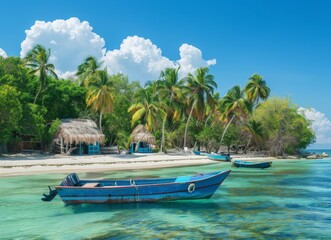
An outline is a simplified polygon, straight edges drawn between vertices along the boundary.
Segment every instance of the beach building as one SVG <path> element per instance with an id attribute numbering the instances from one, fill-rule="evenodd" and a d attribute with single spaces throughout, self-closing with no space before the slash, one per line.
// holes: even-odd
<path id="1" fill-rule="evenodd" d="M 101 153 L 101 148 L 100 144 L 103 144 L 105 137 L 99 129 L 94 121 L 87 119 L 62 119 L 59 128 L 53 141 L 53 152 L 57 153 L 66 154 L 70 155 L 71 153 L 80 154 L 97 154 Z"/>
<path id="2" fill-rule="evenodd" d="M 130 148 L 129 149 L 130 153 L 138 152 L 139 153 L 150 153 L 152 152 L 152 148 L 155 144 L 155 139 L 153 135 L 146 129 L 146 127 L 140 124 L 135 128 L 131 134 L 130 138 L 131 140 Z"/>

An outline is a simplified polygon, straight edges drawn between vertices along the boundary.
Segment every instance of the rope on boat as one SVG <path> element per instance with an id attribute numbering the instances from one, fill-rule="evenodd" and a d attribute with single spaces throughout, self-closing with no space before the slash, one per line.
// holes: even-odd
<path id="1" fill-rule="evenodd" d="M 137 194 L 137 200 L 135 201 L 139 201 L 139 190 L 138 185 L 136 185 L 135 181 L 132 179 L 130 179 L 130 185 L 135 187 Z"/>

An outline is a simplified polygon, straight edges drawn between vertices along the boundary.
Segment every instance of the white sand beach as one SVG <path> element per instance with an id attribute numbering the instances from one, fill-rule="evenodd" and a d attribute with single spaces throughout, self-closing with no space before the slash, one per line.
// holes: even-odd
<path id="1" fill-rule="evenodd" d="M 69 156 L 49 154 L 15 154 L 11 155 L 4 155 L 0 156 L 0 177 L 23 175 L 54 173 L 85 172 L 123 170 L 161 168 L 172 167 L 201 165 L 221 163 L 219 161 L 209 160 L 207 157 L 190 154 L 148 154 L 118 155 L 114 154 L 108 155 L 96 155 L 74 156 Z M 274 159 L 274 158 L 243 156 L 236 156 L 235 159 L 257 160 L 270 159 Z"/>
<path id="2" fill-rule="evenodd" d="M 212 161 L 203 156 L 189 155 L 146 154 L 122 155 L 96 155 L 74 156 L 53 155 L 31 154 L 33 155 L 19 154 L 15 155 L 8 156 L 2 156 L 0 159 L 0 176 L 7 176 L 26 175 L 46 173 L 58 173 L 81 172 L 109 171 L 116 170 L 142 169 L 157 168 L 184 166 L 189 166 L 209 164 L 214 164 L 218 162 Z"/>

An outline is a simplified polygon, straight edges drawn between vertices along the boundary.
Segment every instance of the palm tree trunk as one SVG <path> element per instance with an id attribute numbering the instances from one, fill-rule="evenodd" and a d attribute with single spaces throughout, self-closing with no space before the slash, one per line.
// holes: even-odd
<path id="1" fill-rule="evenodd" d="M 207 123 L 211 115 L 212 114 L 209 114 L 205 122 L 204 128 L 205 127 L 207 126 Z"/>
<path id="2" fill-rule="evenodd" d="M 163 152 L 163 148 L 165 140 L 165 135 L 164 137 L 165 134 L 164 133 L 165 129 L 166 117 L 165 117 L 162 124 L 162 136 L 161 141 L 160 152 Z"/>
<path id="3" fill-rule="evenodd" d="M 37 99 L 42 89 L 41 85 L 37 93 L 37 95 L 36 95 L 33 103 L 36 104 Z"/>
<path id="4" fill-rule="evenodd" d="M 193 110 L 197 101 L 196 100 L 193 104 L 189 115 L 188 118 L 185 129 L 184 136 L 184 150 L 186 146 L 187 136 L 188 125 L 192 114 L 193 112 Z"/>
<path id="5" fill-rule="evenodd" d="M 251 136 L 250 136 L 248 141 L 246 145 L 244 150 L 244 154 L 246 154 L 249 146 L 251 142 L 252 138 Z"/>
<path id="6" fill-rule="evenodd" d="M 228 128 L 232 122 L 235 116 L 234 114 L 228 123 L 223 133 L 221 138 L 220 145 L 218 152 L 220 151 L 222 145 L 223 139 Z"/>
<path id="7" fill-rule="evenodd" d="M 167 116 L 168 115 L 166 115 L 163 121 L 162 126 L 162 136 L 161 141 L 160 152 L 164 151 L 163 150 L 164 145 L 165 141 L 165 133 L 164 135 L 165 128 L 165 124 Z M 173 96 L 173 94 L 171 94 L 169 105 L 170 106 L 172 102 Z"/>
<path id="8" fill-rule="evenodd" d="M 99 126 L 101 133 L 102 131 L 102 114 L 103 114 L 101 110 L 99 120 Z"/>

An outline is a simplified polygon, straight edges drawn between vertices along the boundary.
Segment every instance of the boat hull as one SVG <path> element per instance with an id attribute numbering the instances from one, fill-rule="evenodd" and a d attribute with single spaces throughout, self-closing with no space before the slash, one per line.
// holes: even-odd
<path id="1" fill-rule="evenodd" d="M 205 152 L 195 151 L 194 149 L 193 154 L 198 155 L 204 156 L 207 154 Z"/>
<path id="2" fill-rule="evenodd" d="M 199 151 L 194 151 L 192 152 L 196 155 L 201 155 L 201 152 Z"/>
<path id="3" fill-rule="evenodd" d="M 236 167 L 254 168 L 267 168 L 271 167 L 272 163 L 273 162 L 252 162 L 236 160 L 233 162 L 233 166 Z"/>
<path id="4" fill-rule="evenodd" d="M 66 203 L 112 203 L 135 202 L 148 202 L 163 201 L 187 199 L 195 199 L 208 198 L 212 196 L 219 186 L 228 175 L 230 171 L 228 171 L 211 174 L 205 174 L 188 177 L 185 177 L 189 180 L 184 182 L 163 183 L 159 181 L 151 184 L 144 184 L 144 180 L 133 180 L 129 181 L 136 184 L 121 186 L 104 186 L 101 180 L 101 185 L 95 187 L 73 186 L 56 186 L 57 191 L 62 200 Z M 96 180 L 92 180 L 87 182 L 92 182 Z M 119 180 L 118 184 L 122 184 Z M 123 184 L 126 182 L 123 179 Z"/>
<path id="5" fill-rule="evenodd" d="M 210 160 L 223 161 L 231 161 L 231 157 L 228 155 L 222 155 L 210 154 L 206 154 L 206 155 Z"/>

